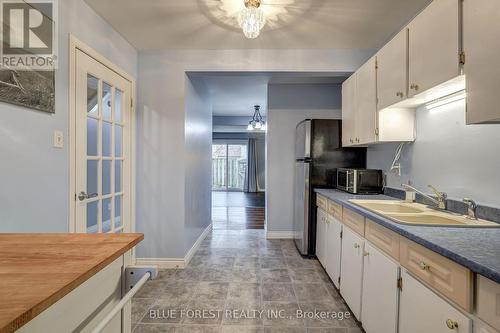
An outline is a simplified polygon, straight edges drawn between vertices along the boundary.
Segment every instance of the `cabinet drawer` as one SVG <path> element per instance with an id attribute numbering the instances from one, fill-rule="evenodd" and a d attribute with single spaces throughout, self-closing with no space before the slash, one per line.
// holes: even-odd
<path id="1" fill-rule="evenodd" d="M 468 269 L 440 255 L 417 244 L 401 236 L 400 241 L 400 262 L 405 268 L 437 291 L 451 300 L 468 312 L 471 312 L 472 306 L 472 272 Z"/>
<path id="2" fill-rule="evenodd" d="M 317 195 L 316 200 L 317 206 L 324 210 L 325 212 L 328 211 L 328 207 L 327 200 L 326 198 L 318 194 Z"/>
<path id="3" fill-rule="evenodd" d="M 343 223 L 357 233 L 363 237 L 364 237 L 365 233 L 365 218 L 361 215 L 356 213 L 351 210 L 347 209 L 343 209 Z"/>
<path id="4" fill-rule="evenodd" d="M 328 214 L 332 216 L 336 219 L 340 221 L 342 221 L 342 211 L 343 207 L 340 205 L 332 201 L 328 200 Z"/>
<path id="5" fill-rule="evenodd" d="M 476 304 L 478 317 L 480 318 L 493 327 L 498 330 L 500 330 L 500 285 L 482 276 L 477 275 L 477 302 Z"/>
<path id="6" fill-rule="evenodd" d="M 399 260 L 400 245 L 399 242 L 399 235 L 388 229 L 370 220 L 366 219 L 366 237 L 371 243 L 384 252 L 389 255 L 394 259 Z"/>

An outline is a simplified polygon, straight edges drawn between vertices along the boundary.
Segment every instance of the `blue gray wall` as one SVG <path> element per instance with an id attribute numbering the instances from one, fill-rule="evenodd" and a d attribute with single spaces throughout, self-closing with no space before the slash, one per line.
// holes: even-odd
<path id="1" fill-rule="evenodd" d="M 68 144 L 69 124 L 69 34 L 71 33 L 135 77 L 137 73 L 137 51 L 82 0 L 58 0 L 59 8 L 58 34 L 59 42 L 59 68 L 56 72 L 56 114 L 49 114 L 0 102 L 0 154 L 1 158 L 0 169 L 0 232 L 67 232 L 69 228 L 69 149 Z M 52 147 L 54 130 L 64 131 L 65 137 L 65 149 L 56 149 Z"/>
<path id="2" fill-rule="evenodd" d="M 465 125 L 465 100 L 455 102 L 429 110 L 424 107 L 419 108 L 416 113 L 417 127 L 416 141 L 404 148 L 401 160 L 402 170 L 402 177 L 389 172 L 397 145 L 393 144 L 374 145 L 368 148 L 368 167 L 382 169 L 387 172 L 388 186 L 399 188 L 410 179 L 417 188 L 429 192 L 427 185 L 432 184 L 452 197 L 460 200 L 466 196 L 486 205 L 500 207 L 500 177 L 498 173 L 500 169 L 500 156 L 498 146 L 500 142 L 500 125 Z"/>
<path id="3" fill-rule="evenodd" d="M 202 77 L 190 77 L 186 82 L 186 103 L 185 138 L 186 160 L 185 193 L 185 220 L 184 251 L 187 253 L 200 235 L 211 224 L 211 189 L 212 185 L 211 181 L 212 149 L 211 139 L 212 135 L 212 106 L 208 89 Z"/>

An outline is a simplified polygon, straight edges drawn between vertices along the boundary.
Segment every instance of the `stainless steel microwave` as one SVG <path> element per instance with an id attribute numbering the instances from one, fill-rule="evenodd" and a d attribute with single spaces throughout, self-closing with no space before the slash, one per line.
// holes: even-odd
<path id="1" fill-rule="evenodd" d="M 364 169 L 342 168 L 337 169 L 337 188 L 344 191 L 355 194 L 376 194 L 383 193 L 383 174 L 382 170 Z"/>

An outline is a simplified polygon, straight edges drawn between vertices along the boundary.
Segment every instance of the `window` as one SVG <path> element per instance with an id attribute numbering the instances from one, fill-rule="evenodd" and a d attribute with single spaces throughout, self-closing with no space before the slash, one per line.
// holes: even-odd
<path id="1" fill-rule="evenodd" d="M 243 191 L 245 182 L 247 167 L 247 144 L 227 143 L 214 143 L 212 146 L 212 189 L 215 191 Z"/>

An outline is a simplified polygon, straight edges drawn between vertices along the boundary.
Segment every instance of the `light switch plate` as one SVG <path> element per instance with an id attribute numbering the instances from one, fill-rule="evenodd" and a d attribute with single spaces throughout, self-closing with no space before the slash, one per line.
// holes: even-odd
<path id="1" fill-rule="evenodd" d="M 53 144 L 54 148 L 58 148 L 60 149 L 64 147 L 64 133 L 61 131 L 54 131 L 54 133 Z"/>

